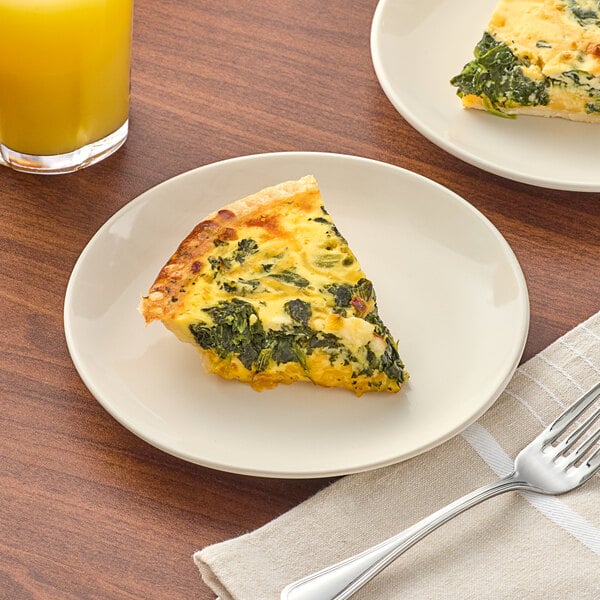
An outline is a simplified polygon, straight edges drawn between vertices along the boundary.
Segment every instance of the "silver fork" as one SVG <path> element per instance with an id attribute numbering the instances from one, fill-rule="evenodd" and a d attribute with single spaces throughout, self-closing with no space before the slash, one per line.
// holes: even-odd
<path id="1" fill-rule="evenodd" d="M 600 439 L 600 428 L 589 432 L 600 416 L 600 404 L 571 431 L 567 431 L 573 426 L 577 418 L 594 404 L 600 396 L 600 382 L 568 408 L 536 438 L 517 455 L 511 474 L 490 485 L 484 486 L 466 495 L 415 524 L 404 531 L 365 551 L 286 586 L 281 593 L 280 600 L 346 600 L 407 550 L 437 528 L 463 512 L 487 499 L 511 490 L 526 490 L 551 495 L 563 494 L 580 486 L 600 469 L 600 448 L 594 448 Z"/>

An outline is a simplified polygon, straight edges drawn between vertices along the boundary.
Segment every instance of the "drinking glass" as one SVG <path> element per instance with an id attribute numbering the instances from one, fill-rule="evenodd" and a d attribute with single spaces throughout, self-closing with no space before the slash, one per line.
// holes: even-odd
<path id="1" fill-rule="evenodd" d="M 116 151 L 127 140 L 128 126 L 133 0 L 0 0 L 0 163 L 20 171 L 35 173 L 67 173 L 94 164 Z"/>

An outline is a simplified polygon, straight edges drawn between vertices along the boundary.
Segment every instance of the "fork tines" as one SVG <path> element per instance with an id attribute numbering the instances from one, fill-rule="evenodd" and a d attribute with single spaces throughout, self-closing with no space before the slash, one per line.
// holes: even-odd
<path id="1" fill-rule="evenodd" d="M 590 434 L 575 450 L 567 454 L 573 447 L 592 427 L 600 417 L 600 402 L 597 407 L 562 440 L 554 448 L 555 457 L 564 459 L 567 467 L 577 464 L 600 440 L 600 427 Z M 553 444 L 574 424 L 576 420 L 600 398 L 600 382 L 588 391 L 566 410 L 550 425 L 546 429 L 547 436 L 545 442 L 546 446 Z M 600 448 L 597 448 L 584 463 L 593 472 L 600 467 Z"/>

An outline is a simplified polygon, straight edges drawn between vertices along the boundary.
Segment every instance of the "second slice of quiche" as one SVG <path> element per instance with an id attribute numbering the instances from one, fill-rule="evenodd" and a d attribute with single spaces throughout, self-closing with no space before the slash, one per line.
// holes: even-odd
<path id="1" fill-rule="evenodd" d="M 371 391 L 397 392 L 408 377 L 393 338 L 379 316 L 373 286 L 362 271 L 357 259 L 325 210 L 316 180 L 310 175 L 296 181 L 284 182 L 237 201 L 209 215 L 193 229 L 160 272 L 139 307 L 147 323 L 158 319 L 181 340 L 194 344 L 203 356 L 207 370 L 228 379 L 237 379 L 261 390 L 298 381 L 309 381 L 322 386 L 347 388 L 358 395 Z"/>
<path id="2" fill-rule="evenodd" d="M 451 81 L 466 108 L 481 108 L 500 116 L 513 117 L 518 113 L 600 123 L 600 0 L 499 0 L 481 41 L 475 47 L 475 58 Z"/>

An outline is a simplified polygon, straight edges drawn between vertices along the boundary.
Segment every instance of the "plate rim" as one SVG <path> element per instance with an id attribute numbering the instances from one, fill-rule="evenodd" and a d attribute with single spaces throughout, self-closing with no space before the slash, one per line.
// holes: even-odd
<path id="1" fill-rule="evenodd" d="M 400 98 L 387 77 L 382 57 L 378 48 L 378 43 L 384 12 L 389 4 L 395 0 L 378 0 L 371 23 L 370 38 L 370 48 L 372 64 L 379 84 L 387 98 L 400 115 L 417 131 L 427 139 L 446 152 L 471 165 L 509 180 L 542 188 L 564 191 L 583 192 L 600 192 L 600 180 L 596 183 L 582 183 L 571 179 L 534 176 L 525 173 L 502 167 L 486 159 L 481 158 L 458 145 L 452 143 L 415 116 L 413 112 Z"/>
<path id="2" fill-rule="evenodd" d="M 68 280 L 64 299 L 63 320 L 64 332 L 68 350 L 77 372 L 93 398 L 123 427 L 152 446 L 170 455 L 194 464 L 225 472 L 251 476 L 290 479 L 331 477 L 366 471 L 401 462 L 428 451 L 457 435 L 484 414 L 497 400 L 517 369 L 527 341 L 530 321 L 530 304 L 526 280 L 519 262 L 511 246 L 490 219 L 460 195 L 439 183 L 411 170 L 379 160 L 356 155 L 333 152 L 307 151 L 282 151 L 243 155 L 215 161 L 177 174 L 147 189 L 121 207 L 102 224 L 85 245 L 75 263 Z M 364 462 L 360 466 L 301 470 L 297 469 L 288 470 L 257 468 L 235 466 L 225 462 L 204 459 L 184 451 L 178 450 L 153 438 L 114 411 L 114 404 L 105 400 L 88 372 L 83 368 L 70 322 L 69 309 L 71 305 L 75 283 L 87 255 L 97 240 L 114 223 L 129 211 L 133 210 L 158 188 L 177 179 L 194 176 L 197 172 L 238 162 L 258 160 L 272 157 L 284 157 L 289 160 L 307 157 L 311 158 L 326 157 L 372 164 L 401 173 L 406 177 L 415 178 L 423 184 L 435 187 L 452 197 L 486 224 L 491 232 L 504 247 L 505 257 L 509 259 L 512 271 L 517 277 L 521 293 L 519 348 L 515 352 L 511 365 L 495 392 L 465 421 L 451 429 L 443 436 L 402 455 Z"/>

